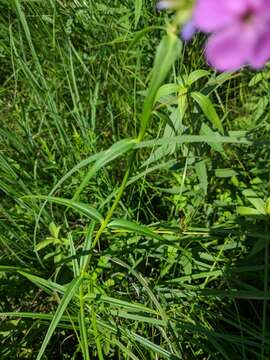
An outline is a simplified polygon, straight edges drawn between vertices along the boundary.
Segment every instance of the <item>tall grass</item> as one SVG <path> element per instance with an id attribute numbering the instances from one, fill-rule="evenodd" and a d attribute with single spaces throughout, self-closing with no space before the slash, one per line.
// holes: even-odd
<path id="1" fill-rule="evenodd" d="M 132 1 L 73 1 L 23 2 L 16 0 L 1 2 L 0 99 L 2 107 L 0 128 L 1 250 L 1 309 L 0 354 L 2 359 L 60 359 L 268 359 L 270 354 L 268 318 L 268 272 L 269 170 L 267 166 L 269 143 L 269 69 L 254 74 L 247 70 L 231 74 L 216 74 L 203 63 L 200 37 L 181 47 L 180 42 L 164 25 L 169 20 L 156 13 L 154 2 Z"/>

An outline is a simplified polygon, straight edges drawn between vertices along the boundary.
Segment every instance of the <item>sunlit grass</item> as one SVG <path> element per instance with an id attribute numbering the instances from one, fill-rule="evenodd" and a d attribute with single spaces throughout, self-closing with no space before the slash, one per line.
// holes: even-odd
<path id="1" fill-rule="evenodd" d="M 0 298 L 1 325 L 0 336 L 0 358 L 130 359 L 268 359 L 270 352 L 269 328 L 267 323 L 270 292 L 268 288 L 268 244 L 269 148 L 269 70 L 254 74 L 247 70 L 232 74 L 215 74 L 203 61 L 201 36 L 183 47 L 174 64 L 175 45 L 165 42 L 153 72 L 153 63 L 157 47 L 164 35 L 164 15 L 156 14 L 154 2 L 113 1 L 108 5 L 102 1 L 42 2 L 16 2 L 2 1 L 0 24 L 0 105 L 0 186 L 1 196 L 0 215 L 1 273 Z"/>

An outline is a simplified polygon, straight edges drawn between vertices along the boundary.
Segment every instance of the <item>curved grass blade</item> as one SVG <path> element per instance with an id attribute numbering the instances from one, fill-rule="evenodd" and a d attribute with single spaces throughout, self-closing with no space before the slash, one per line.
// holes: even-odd
<path id="1" fill-rule="evenodd" d="M 137 303 L 133 303 L 129 301 L 126 301 L 110 297 L 105 295 L 93 294 L 89 294 L 85 295 L 85 300 L 89 300 L 97 302 L 99 301 L 110 305 L 115 307 L 124 309 L 128 311 L 140 313 L 145 313 L 157 315 L 158 314 L 156 310 L 149 308 L 144 305 Z"/>
<path id="2" fill-rule="evenodd" d="M 70 252 L 73 269 L 74 278 L 78 277 L 80 274 L 79 266 L 77 258 L 75 246 L 73 241 L 72 234 L 70 233 L 68 233 L 69 246 L 69 250 Z"/>
<path id="3" fill-rule="evenodd" d="M 158 354 L 170 360 L 175 360 L 180 359 L 170 352 L 164 349 L 158 345 L 143 337 L 133 332 L 129 332 L 130 337 L 134 339 L 135 341 L 140 343 L 141 345 L 150 350 L 153 351 L 154 354 Z"/>
<path id="4" fill-rule="evenodd" d="M 171 144 L 176 143 L 180 145 L 186 143 L 213 143 L 220 144 L 218 143 L 244 144 L 249 145 L 253 144 L 253 142 L 244 137 L 228 136 L 221 136 L 216 134 L 214 135 L 183 135 L 172 137 L 165 137 L 158 139 L 144 141 L 136 145 L 136 149 L 158 146 L 166 144 Z"/>
<path id="5" fill-rule="evenodd" d="M 29 318 L 35 320 L 47 320 L 51 321 L 53 318 L 54 314 L 39 313 L 31 312 L 1 312 L 0 314 L 0 318 L 3 317 L 12 317 L 25 318 Z M 76 322 L 78 321 L 77 317 L 73 316 L 64 316 L 64 315 L 61 317 L 61 321 L 68 322 L 71 320 L 74 322 Z"/>
<path id="6" fill-rule="evenodd" d="M 78 288 L 82 281 L 82 277 L 77 278 L 73 279 L 65 291 L 65 293 L 54 315 L 51 323 L 48 330 L 41 347 L 38 354 L 37 359 L 37 360 L 41 360 L 43 355 L 50 340 L 54 332 L 62 317 L 65 310 L 75 294 Z"/>
<path id="7" fill-rule="evenodd" d="M 135 28 L 137 28 L 138 23 L 142 14 L 142 12 L 143 0 L 135 0 Z"/>
<path id="8" fill-rule="evenodd" d="M 140 225 L 134 222 L 123 219 L 118 219 L 120 220 L 115 220 L 111 222 L 108 224 L 108 228 L 112 229 L 121 230 L 125 230 L 129 232 L 132 232 L 155 239 L 160 241 L 164 241 L 164 238 L 145 226 Z"/>
<path id="9" fill-rule="evenodd" d="M 36 199 L 45 200 L 46 202 L 50 202 L 65 206 L 69 208 L 71 208 L 77 211 L 81 214 L 86 216 L 91 219 L 100 222 L 102 222 L 103 218 L 101 214 L 94 208 L 87 204 L 79 202 L 74 201 L 71 199 L 41 195 L 31 195 L 27 196 L 24 196 L 23 199 Z"/>
<path id="10" fill-rule="evenodd" d="M 90 169 L 86 175 L 78 188 L 75 193 L 72 200 L 75 201 L 79 196 L 87 184 L 94 175 L 103 167 L 117 158 L 123 155 L 134 148 L 137 142 L 133 139 L 125 139 L 119 141 L 111 146 L 109 149 L 104 152 L 102 157 L 98 159 L 95 163 Z"/>
<path id="11" fill-rule="evenodd" d="M 23 276 L 36 285 L 41 288 L 48 292 L 48 291 L 51 293 L 55 291 L 62 293 L 66 292 L 65 291 L 65 287 L 54 282 L 50 280 L 47 280 L 38 276 L 22 271 L 18 271 L 19 274 Z"/>
<path id="12" fill-rule="evenodd" d="M 52 197 L 53 193 L 69 178 L 76 172 L 80 170 L 82 168 L 96 161 L 103 156 L 105 152 L 103 151 L 93 155 L 83 160 L 76 165 L 65 175 L 60 179 L 52 189 L 49 194 L 48 197 Z M 38 225 L 40 221 L 41 215 L 48 201 L 49 200 L 45 200 L 41 207 L 37 216 L 34 231 L 34 237 L 33 241 L 34 243 L 34 247 L 36 250 L 37 241 L 36 242 Z M 42 262 L 39 256 L 37 251 L 36 251 L 36 255 L 38 259 L 42 266 Z"/>

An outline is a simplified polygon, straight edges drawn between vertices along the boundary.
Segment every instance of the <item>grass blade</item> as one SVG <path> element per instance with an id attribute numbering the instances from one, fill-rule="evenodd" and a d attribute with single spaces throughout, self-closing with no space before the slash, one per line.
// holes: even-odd
<path id="1" fill-rule="evenodd" d="M 65 206 L 69 208 L 71 208 L 77 211 L 81 214 L 86 216 L 90 219 L 100 222 L 102 222 L 103 219 L 101 214 L 94 208 L 87 204 L 81 203 L 82 202 L 77 202 L 71 199 L 56 197 L 40 195 L 27 195 L 29 196 L 24 196 L 23 199 L 36 199 L 45 200 L 46 202 L 50 202 Z"/>
<path id="2" fill-rule="evenodd" d="M 46 335 L 43 342 L 38 354 L 37 359 L 37 360 L 41 360 L 43 355 L 50 340 L 56 328 L 62 317 L 65 310 L 75 294 L 82 280 L 82 278 L 80 277 L 78 278 L 73 279 L 65 291 L 64 295 L 54 315 L 51 323 L 49 327 Z"/>

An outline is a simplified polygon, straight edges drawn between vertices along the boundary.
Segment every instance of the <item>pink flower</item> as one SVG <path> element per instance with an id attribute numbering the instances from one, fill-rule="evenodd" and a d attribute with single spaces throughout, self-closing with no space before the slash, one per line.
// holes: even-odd
<path id="1" fill-rule="evenodd" d="M 206 56 L 210 64 L 221 71 L 230 71 L 238 69 L 245 65 L 249 65 L 256 69 L 262 68 L 270 57 L 270 0 L 198 0 L 194 10 L 193 20 L 196 27 L 203 32 L 212 33 L 209 38 L 206 45 Z"/>

